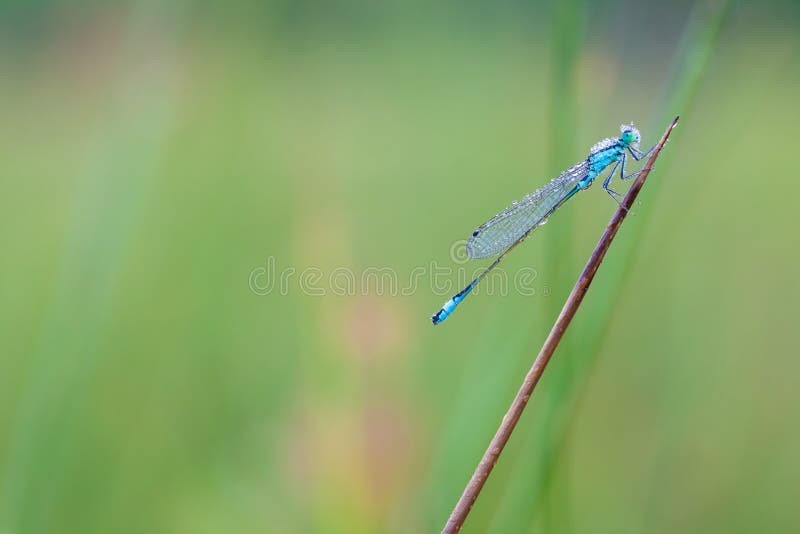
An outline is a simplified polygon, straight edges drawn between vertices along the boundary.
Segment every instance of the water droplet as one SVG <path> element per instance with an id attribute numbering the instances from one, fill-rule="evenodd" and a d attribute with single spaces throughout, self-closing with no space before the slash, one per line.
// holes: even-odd
<path id="1" fill-rule="evenodd" d="M 542 226 L 548 223 L 548 218 L 543 218 L 538 224 L 538 226 Z"/>

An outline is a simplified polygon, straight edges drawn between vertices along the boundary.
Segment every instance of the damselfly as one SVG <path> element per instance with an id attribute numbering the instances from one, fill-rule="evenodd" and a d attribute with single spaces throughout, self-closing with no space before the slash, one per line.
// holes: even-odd
<path id="1" fill-rule="evenodd" d="M 448 300 L 440 310 L 431 317 L 434 325 L 444 321 L 488 273 L 497 266 L 504 257 L 538 227 L 546 223 L 549 216 L 576 193 L 589 187 L 595 179 L 609 167 L 614 165 L 602 184 L 603 189 L 621 206 L 622 195 L 610 188 L 611 181 L 618 168 L 620 179 L 626 180 L 636 176 L 638 172 L 625 175 L 625 165 L 627 154 L 637 161 L 649 154 L 653 149 L 643 152 L 639 149 L 640 133 L 632 124 L 620 126 L 621 134 L 618 138 L 606 138 L 592 146 L 586 159 L 570 167 L 546 185 L 505 209 L 477 228 L 467 241 L 466 249 L 469 259 L 479 259 L 497 255 L 496 259 L 461 291 Z"/>

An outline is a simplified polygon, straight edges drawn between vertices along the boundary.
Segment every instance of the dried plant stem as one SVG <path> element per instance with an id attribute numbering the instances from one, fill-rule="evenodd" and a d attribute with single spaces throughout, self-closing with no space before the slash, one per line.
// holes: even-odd
<path id="1" fill-rule="evenodd" d="M 578 309 L 605 255 L 628 212 L 632 206 L 670 134 L 678 121 L 677 116 L 666 130 L 614 215 L 605 230 L 567 300 L 517 394 L 449 518 L 442 533 L 458 533 L 509 439 L 533 391 L 540 379 L 546 366 Z"/>

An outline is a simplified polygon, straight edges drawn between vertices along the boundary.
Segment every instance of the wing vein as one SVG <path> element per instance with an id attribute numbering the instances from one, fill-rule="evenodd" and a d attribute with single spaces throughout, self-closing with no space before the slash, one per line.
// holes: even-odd
<path id="1" fill-rule="evenodd" d="M 572 166 L 541 188 L 527 195 L 490 219 L 475 230 L 467 242 L 467 253 L 470 258 L 475 259 L 490 257 L 505 251 L 523 236 L 529 233 L 557 208 L 578 182 L 588 174 L 589 168 L 588 161 L 582 161 Z"/>

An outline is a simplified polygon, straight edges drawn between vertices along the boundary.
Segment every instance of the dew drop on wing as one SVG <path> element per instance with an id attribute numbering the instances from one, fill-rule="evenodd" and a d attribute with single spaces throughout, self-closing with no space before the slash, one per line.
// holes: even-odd
<path id="1" fill-rule="evenodd" d="M 544 218 L 536 225 L 538 226 L 542 226 L 548 223 L 548 218 Z"/>

